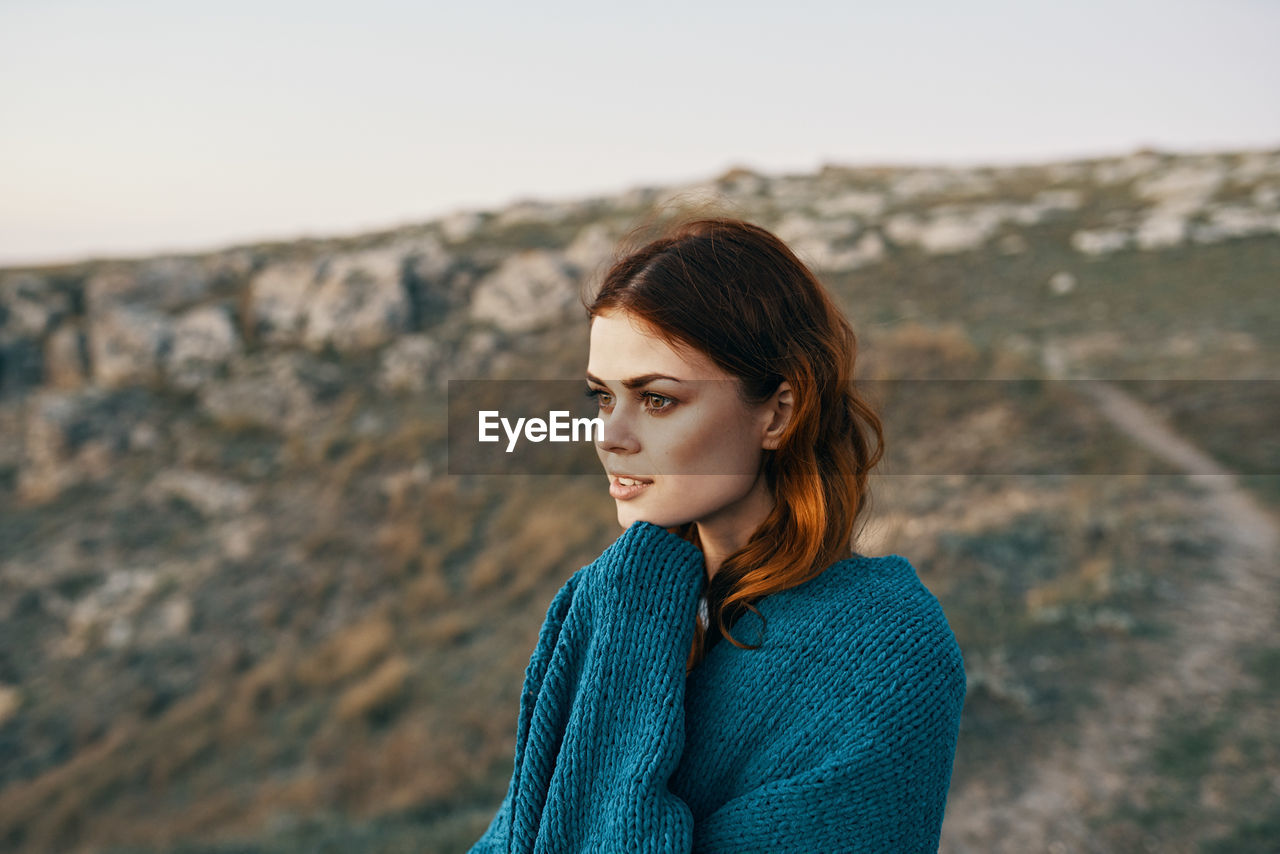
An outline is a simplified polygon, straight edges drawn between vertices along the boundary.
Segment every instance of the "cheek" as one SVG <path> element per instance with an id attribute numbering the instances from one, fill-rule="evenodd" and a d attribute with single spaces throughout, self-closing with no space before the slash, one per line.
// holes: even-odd
<path id="1" fill-rule="evenodd" d="M 757 479 L 747 476 L 703 475 L 676 475 L 665 479 L 660 491 L 655 492 L 645 507 L 633 509 L 652 515 L 651 521 L 669 527 L 680 524 L 709 520 L 738 504 L 752 489 Z M 625 527 L 632 508 L 619 507 L 619 521 Z"/>
<path id="2" fill-rule="evenodd" d="M 738 420 L 707 418 L 651 438 L 647 444 L 659 472 L 675 475 L 688 474 L 730 476 L 754 475 L 758 467 L 761 451 L 749 443 L 747 428 Z"/>
<path id="3" fill-rule="evenodd" d="M 668 481 L 668 499 L 679 503 L 694 513 L 708 513 L 740 499 L 750 491 L 756 480 L 754 476 L 740 475 L 712 474 L 714 475 L 699 475 L 677 476 Z"/>

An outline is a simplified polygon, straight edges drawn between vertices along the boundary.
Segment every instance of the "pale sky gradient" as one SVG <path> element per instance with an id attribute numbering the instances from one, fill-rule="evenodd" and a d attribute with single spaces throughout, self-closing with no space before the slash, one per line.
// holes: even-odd
<path id="1" fill-rule="evenodd" d="M 521 197 L 562 199 L 709 178 L 736 164 L 773 172 L 810 171 L 827 162 L 1013 162 L 1125 153 L 1142 146 L 1181 151 L 1280 146 L 1280 4 L 1270 0 L 1081 0 L 1068 4 L 1013 2 L 651 2 L 447 2 L 223 0 L 215 4 L 129 0 L 0 0 L 0 265 L 215 248 L 251 240 L 343 234 L 432 218 L 455 209 L 497 207 Z"/>

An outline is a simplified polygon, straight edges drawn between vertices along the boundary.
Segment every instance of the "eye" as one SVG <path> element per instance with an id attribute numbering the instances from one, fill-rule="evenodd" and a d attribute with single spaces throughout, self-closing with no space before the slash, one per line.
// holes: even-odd
<path id="1" fill-rule="evenodd" d="M 588 386 L 585 390 L 585 396 L 590 399 L 595 399 L 600 407 L 605 407 L 611 404 L 612 400 L 611 394 L 606 390 Z"/>
<path id="2" fill-rule="evenodd" d="M 661 413 L 673 408 L 676 404 L 675 400 L 666 396 L 652 392 L 645 392 L 641 394 L 642 401 L 646 404 L 646 409 L 652 413 Z"/>

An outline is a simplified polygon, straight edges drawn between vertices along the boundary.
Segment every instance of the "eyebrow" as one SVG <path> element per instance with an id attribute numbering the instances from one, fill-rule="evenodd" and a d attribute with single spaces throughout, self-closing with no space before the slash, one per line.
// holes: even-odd
<path id="1" fill-rule="evenodd" d="M 664 379 L 679 383 L 684 383 L 680 379 L 666 375 L 654 373 L 650 373 L 621 381 L 624 387 L 631 389 L 639 388 L 653 381 Z M 591 381 L 601 385 L 608 385 L 604 381 L 598 378 L 589 372 L 586 372 L 586 378 Z"/>

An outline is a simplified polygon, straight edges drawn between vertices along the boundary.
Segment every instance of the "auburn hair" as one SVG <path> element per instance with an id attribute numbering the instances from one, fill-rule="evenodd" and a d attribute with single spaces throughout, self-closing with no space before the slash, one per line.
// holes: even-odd
<path id="1" fill-rule="evenodd" d="M 760 648 L 739 642 L 729 630 L 748 608 L 765 621 L 754 605 L 761 597 L 806 583 L 836 560 L 853 556 L 852 539 L 855 523 L 869 506 L 868 476 L 884 453 L 882 422 L 855 387 L 852 377 L 858 342 L 851 326 L 815 275 L 780 239 L 766 229 L 737 218 L 713 216 L 675 222 L 637 249 L 624 248 L 604 274 L 595 296 L 584 300 L 589 319 L 610 311 L 623 311 L 643 322 L 667 343 L 694 347 L 738 379 L 739 394 L 751 404 L 766 401 L 785 379 L 793 391 L 793 413 L 776 449 L 764 449 L 763 472 L 775 500 L 772 510 L 741 548 L 726 557 L 706 588 L 708 629 L 698 620 L 685 672 L 693 670 L 721 635 L 743 650 Z M 691 522 L 669 530 L 699 546 L 696 524 Z"/>

